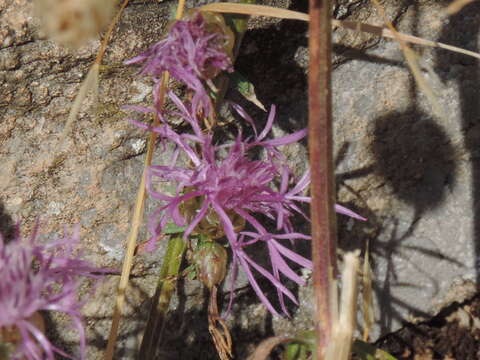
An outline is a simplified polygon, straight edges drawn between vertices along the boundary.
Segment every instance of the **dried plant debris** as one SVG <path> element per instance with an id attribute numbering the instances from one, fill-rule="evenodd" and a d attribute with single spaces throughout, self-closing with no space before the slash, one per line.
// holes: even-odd
<path id="1" fill-rule="evenodd" d="M 475 360 L 480 358 L 480 297 L 478 296 L 462 304 L 456 303 L 442 310 L 439 314 L 428 321 L 417 324 L 409 324 L 397 332 L 388 335 L 378 341 L 375 345 L 386 350 L 398 359 L 420 359 L 424 360 L 445 359 Z"/>

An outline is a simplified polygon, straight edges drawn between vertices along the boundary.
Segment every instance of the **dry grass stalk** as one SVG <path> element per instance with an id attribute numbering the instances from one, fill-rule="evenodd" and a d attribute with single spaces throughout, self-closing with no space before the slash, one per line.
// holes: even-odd
<path id="1" fill-rule="evenodd" d="M 348 360 L 350 357 L 354 332 L 356 328 L 357 298 L 357 274 L 359 270 L 359 260 L 358 253 L 349 252 L 344 257 L 344 268 L 342 274 L 342 288 L 339 314 L 338 318 L 334 320 L 333 327 L 333 334 L 328 348 L 326 353 L 325 360 Z"/>
<path id="2" fill-rule="evenodd" d="M 438 116 L 442 116 L 441 107 L 432 89 L 428 84 L 418 64 L 418 57 L 416 53 L 408 46 L 404 39 L 402 39 L 391 22 L 388 18 L 382 6 L 378 0 L 371 0 L 384 20 L 385 23 L 392 33 L 399 44 L 404 55 L 408 65 L 420 89 L 424 92 L 431 104 L 434 112 Z"/>
<path id="3" fill-rule="evenodd" d="M 480 60 L 480 54 L 472 51 L 467 50 L 439 42 L 429 40 L 391 30 L 386 28 L 373 25 L 349 21 L 343 21 L 332 19 L 331 22 L 334 27 L 339 27 L 350 30 L 363 32 L 387 38 L 396 39 L 398 38 L 406 42 L 416 44 L 423 46 L 442 48 L 451 51 L 474 57 Z M 213 3 L 201 7 L 199 10 L 225 13 L 246 14 L 253 16 L 263 16 L 303 21 L 309 22 L 309 18 L 308 14 L 285 9 L 281 9 L 269 6 L 231 3 Z"/>
<path id="4" fill-rule="evenodd" d="M 94 102 L 98 97 L 99 75 L 100 64 L 95 62 L 91 67 L 86 77 L 83 81 L 70 110 L 64 129 L 60 137 L 60 142 L 57 148 L 60 152 L 66 139 L 66 138 L 70 132 L 72 125 L 74 121 L 77 117 L 80 110 L 81 106 L 87 95 L 91 92 L 93 93 Z"/>
<path id="5" fill-rule="evenodd" d="M 446 12 L 449 16 L 458 12 L 465 6 L 471 3 L 476 0 L 457 0 L 453 2 L 447 7 Z"/>
<path id="6" fill-rule="evenodd" d="M 144 169 L 137 193 L 135 207 L 132 219 L 132 223 L 127 243 L 127 248 L 122 267 L 122 271 L 118 288 L 116 303 L 112 317 L 112 323 L 105 354 L 105 360 L 109 360 L 113 359 L 114 349 L 118 333 L 120 319 L 124 310 L 125 302 L 125 297 L 134 256 L 138 234 L 143 217 L 144 205 L 146 194 L 146 175 L 147 169 L 151 164 L 155 144 L 157 137 L 157 133 L 150 132 L 149 137 L 144 165 Z M 158 105 L 161 109 L 164 105 L 166 92 L 169 80 L 169 73 L 164 73 L 162 77 L 162 81 L 159 94 Z M 179 0 L 176 13 L 176 19 L 180 19 L 183 15 L 185 4 L 185 0 Z M 152 125 L 153 127 L 158 126 L 160 119 L 156 116 Z"/>
<path id="7" fill-rule="evenodd" d="M 394 39 L 398 38 L 406 42 L 423 46 L 430 47 L 440 48 L 480 59 L 480 54 L 472 51 L 467 50 L 454 46 L 446 44 L 417 37 L 412 35 L 401 33 L 397 31 L 393 32 L 389 29 L 382 27 L 362 23 L 347 21 L 332 20 L 332 25 L 355 31 L 360 31 L 387 38 Z"/>
<path id="8" fill-rule="evenodd" d="M 367 242 L 367 245 L 364 258 L 362 273 L 362 299 L 363 321 L 364 325 L 363 334 L 363 341 L 367 342 L 369 338 L 369 332 L 373 325 L 373 292 L 372 279 L 373 275 L 371 269 L 369 258 L 369 246 Z"/>
<path id="9" fill-rule="evenodd" d="M 86 97 L 90 92 L 94 92 L 94 102 L 96 102 L 98 98 L 99 74 L 100 65 L 104 55 L 105 51 L 114 29 L 129 1 L 130 0 L 124 0 L 122 4 L 114 18 L 111 22 L 103 39 L 98 53 L 94 62 L 81 86 L 79 91 L 75 98 L 74 102 L 70 111 L 63 131 L 60 137 L 60 141 L 57 150 L 61 150 L 66 138 L 68 135 L 74 121 L 77 117 L 81 106 Z"/>

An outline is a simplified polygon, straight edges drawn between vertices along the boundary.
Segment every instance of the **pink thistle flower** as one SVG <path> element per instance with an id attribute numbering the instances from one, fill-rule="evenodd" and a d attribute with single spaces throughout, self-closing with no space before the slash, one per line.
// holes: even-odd
<path id="1" fill-rule="evenodd" d="M 38 223 L 29 239 L 22 239 L 17 228 L 17 234 L 15 239 L 6 244 L 0 235 L 0 309 L 0 334 L 3 329 L 14 330 L 19 336 L 19 341 L 14 345 L 15 349 L 11 359 L 30 359 L 34 360 L 43 359 L 53 360 L 55 353 L 69 358 L 73 358 L 52 344 L 47 338 L 40 328 L 30 321 L 41 311 L 53 311 L 63 313 L 71 318 L 73 324 L 80 336 L 80 358 L 85 359 L 85 332 L 82 324 L 80 310 L 82 303 L 77 300 L 78 283 L 77 278 L 81 276 L 95 277 L 94 272 L 103 272 L 86 262 L 73 257 L 73 251 L 79 240 L 77 227 L 71 237 L 66 235 L 62 238 L 44 245 L 37 243 Z"/>
<path id="2" fill-rule="evenodd" d="M 125 64 L 144 63 L 141 74 L 152 76 L 157 84 L 154 90 L 155 99 L 160 85 L 159 81 L 164 71 L 168 71 L 175 79 L 185 84 L 193 93 L 192 106 L 196 114 L 203 109 L 204 116 L 209 116 L 212 109 L 211 101 L 203 82 L 209 80 L 215 76 L 222 70 L 233 72 L 231 60 L 227 53 L 226 45 L 228 38 L 225 34 L 221 34 L 218 29 L 226 30 L 226 26 L 217 26 L 212 32 L 212 27 L 208 25 L 202 13 L 197 12 L 188 20 L 180 20 L 175 22 L 171 28 L 166 38 L 156 43 L 143 53 L 125 62 Z"/>
<path id="3" fill-rule="evenodd" d="M 301 209 L 299 203 L 310 203 L 310 197 L 304 194 L 310 183 L 310 174 L 308 170 L 299 180 L 294 178 L 285 158 L 279 151 L 278 147 L 296 142 L 306 136 L 306 129 L 275 139 L 266 139 L 275 118 L 275 106 L 271 107 L 265 128 L 258 134 L 253 122 L 238 104 L 233 107 L 253 126 L 255 137 L 243 140 L 240 133 L 232 144 L 217 146 L 212 143 L 212 136 L 202 133 L 196 116 L 170 91 L 169 96 L 179 109 L 175 114 L 190 124 L 194 134 L 176 134 L 160 114 L 161 126 L 153 128 L 136 121 L 132 121 L 138 126 L 158 133 L 162 138 L 172 141 L 176 146 L 171 166 L 156 165 L 150 167 L 147 174 L 147 190 L 152 197 L 164 203 L 150 215 L 149 229 L 153 236 L 150 241 L 152 246 L 168 222 L 172 221 L 179 226 L 185 226 L 184 236 L 186 240 L 214 212 L 233 253 L 233 271 L 235 275 L 238 265 L 244 270 L 253 289 L 270 312 L 277 314 L 277 312 L 260 288 L 253 274 L 252 269 L 264 276 L 276 287 L 283 312 L 288 315 L 283 297 L 286 296 L 296 304 L 295 296 L 281 282 L 281 274 L 300 285 L 304 285 L 305 281 L 291 269 L 285 259 L 308 269 L 312 268 L 312 262 L 280 243 L 287 240 L 310 239 L 310 236 L 295 232 L 291 219 L 296 212 L 308 219 Z M 272 271 L 268 271 L 249 257 L 244 248 L 260 241 L 265 243 L 269 252 Z M 176 195 L 170 195 L 158 192 L 154 188 L 155 180 L 176 184 Z M 276 223 L 276 235 L 268 231 L 253 215 L 263 215 Z M 193 166 L 187 167 L 175 166 L 180 150 L 186 154 Z M 264 148 L 266 156 L 264 160 L 253 160 L 249 154 L 254 147 Z M 349 209 L 336 205 L 336 211 L 362 220 L 366 220 Z M 255 231 L 241 231 L 236 228 L 239 218 Z M 193 203 L 199 207 L 185 215 L 186 204 Z M 134 109 L 149 112 L 154 110 L 136 107 Z"/>

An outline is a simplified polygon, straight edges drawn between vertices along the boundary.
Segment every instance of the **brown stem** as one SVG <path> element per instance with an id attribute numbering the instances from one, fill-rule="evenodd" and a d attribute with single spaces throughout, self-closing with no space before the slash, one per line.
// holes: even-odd
<path id="1" fill-rule="evenodd" d="M 232 341 L 230 333 L 228 328 L 225 322 L 220 316 L 218 312 L 217 299 L 217 287 L 214 285 L 210 290 L 210 295 L 208 315 L 208 328 L 211 335 L 218 354 L 221 360 L 228 360 L 232 358 Z"/>
<path id="2" fill-rule="evenodd" d="M 315 324 L 317 335 L 317 359 L 323 360 L 332 332 L 332 322 L 331 295 L 336 290 L 332 288 L 332 282 L 336 266 L 336 227 L 334 207 L 335 186 L 333 178 L 332 143 L 331 84 L 331 0 L 310 0 L 309 52 L 310 59 L 309 68 L 309 133 L 308 138 L 311 173 L 311 192 L 312 198 L 311 207 L 313 270 L 313 279 L 316 298 L 316 309 L 317 313 Z"/>
<path id="3" fill-rule="evenodd" d="M 123 12 L 123 11 L 128 4 L 130 0 L 124 0 L 121 5 L 113 20 L 111 22 L 108 29 L 107 30 L 101 44 L 99 51 L 97 54 L 94 64 L 100 64 L 104 55 L 107 45 L 114 30 Z"/>

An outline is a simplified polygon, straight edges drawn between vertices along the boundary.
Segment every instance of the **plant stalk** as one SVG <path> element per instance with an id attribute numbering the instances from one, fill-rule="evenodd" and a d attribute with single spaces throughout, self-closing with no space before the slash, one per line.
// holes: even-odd
<path id="1" fill-rule="evenodd" d="M 333 319 L 332 306 L 335 302 L 336 289 L 333 281 L 336 271 L 336 223 L 334 207 L 335 198 L 335 188 L 333 176 L 332 117 L 331 82 L 331 0 L 309 0 L 309 7 L 310 20 L 309 27 L 309 114 L 308 139 L 311 173 L 311 212 L 312 234 L 313 280 L 316 302 L 316 311 L 315 328 L 317 335 L 317 360 L 324 360 L 326 350 L 332 335 L 332 325 Z"/>
<path id="2" fill-rule="evenodd" d="M 138 235 L 143 216 L 146 191 L 146 176 L 148 168 L 151 164 L 154 148 L 157 138 L 157 133 L 151 132 L 148 139 L 147 152 L 145 159 L 143 171 L 137 194 L 130 232 L 127 241 L 127 248 L 122 267 L 122 271 L 117 291 L 116 303 L 112 317 L 112 322 L 104 358 L 106 360 L 112 360 L 115 346 L 118 335 L 120 320 L 124 310 L 126 292 L 128 285 Z M 159 98 L 157 105 L 159 109 L 163 108 L 166 93 L 169 80 L 169 75 L 166 71 L 162 77 Z M 177 20 L 182 17 L 185 4 L 185 0 L 179 0 L 176 15 Z M 155 116 L 152 127 L 158 126 L 160 122 L 158 116 Z"/>
<path id="3" fill-rule="evenodd" d="M 140 360 L 149 360 L 155 358 L 155 354 L 161 339 L 165 325 L 166 318 L 171 298 L 176 286 L 176 283 L 182 261 L 185 248 L 185 243 L 181 237 L 170 238 L 166 253 L 164 257 L 155 294 L 154 295 L 147 323 L 145 329 L 139 353 L 137 358 Z"/>

